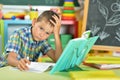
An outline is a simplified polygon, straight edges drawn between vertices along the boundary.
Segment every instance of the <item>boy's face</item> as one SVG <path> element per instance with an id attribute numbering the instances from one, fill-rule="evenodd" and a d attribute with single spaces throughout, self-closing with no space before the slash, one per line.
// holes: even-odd
<path id="1" fill-rule="evenodd" d="M 53 32 L 53 26 L 51 25 L 50 24 L 48 21 L 44 20 L 38 22 L 35 20 L 33 20 L 32 25 L 32 33 L 33 39 L 37 41 L 41 41 L 47 39 Z"/>

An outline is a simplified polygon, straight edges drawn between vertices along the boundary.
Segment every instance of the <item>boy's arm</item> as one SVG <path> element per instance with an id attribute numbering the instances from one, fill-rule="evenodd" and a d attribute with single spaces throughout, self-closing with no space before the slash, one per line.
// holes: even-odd
<path id="1" fill-rule="evenodd" d="M 56 49 L 54 50 L 52 49 L 47 52 L 47 55 L 55 62 L 58 60 L 62 52 L 62 47 L 60 39 L 60 36 L 58 35 L 54 35 L 55 37 L 55 45 Z"/>
<path id="2" fill-rule="evenodd" d="M 60 37 L 59 35 L 54 34 L 55 38 L 55 45 L 56 47 L 55 54 L 56 62 L 60 56 L 62 52 L 62 46 L 61 42 Z"/>
<path id="3" fill-rule="evenodd" d="M 58 18 L 58 17 L 54 15 L 53 18 L 55 19 L 56 23 L 54 23 L 51 19 L 51 21 L 54 25 L 54 31 L 53 31 L 55 39 L 55 44 L 56 50 L 51 50 L 47 52 L 49 53 L 47 53 L 49 57 L 50 57 L 56 62 L 60 56 L 62 52 L 62 46 L 60 38 L 60 33 L 59 35 L 61 24 L 61 18 Z"/>
<path id="4" fill-rule="evenodd" d="M 8 64 L 11 66 L 13 66 L 19 68 L 21 70 L 28 70 L 28 68 L 26 64 L 26 63 L 30 64 L 30 61 L 25 58 L 18 60 L 17 57 L 19 55 L 13 52 L 10 52 L 7 57 Z"/>
<path id="5" fill-rule="evenodd" d="M 7 61 L 10 66 L 14 66 L 17 67 L 18 62 L 17 58 L 17 54 L 13 52 L 10 52 L 7 57 Z"/>
<path id="6" fill-rule="evenodd" d="M 54 35 L 55 37 L 55 45 L 56 49 L 54 50 L 52 49 L 47 52 L 47 55 L 55 62 L 58 60 L 62 52 L 62 45 L 60 40 L 60 36 L 58 35 Z"/>

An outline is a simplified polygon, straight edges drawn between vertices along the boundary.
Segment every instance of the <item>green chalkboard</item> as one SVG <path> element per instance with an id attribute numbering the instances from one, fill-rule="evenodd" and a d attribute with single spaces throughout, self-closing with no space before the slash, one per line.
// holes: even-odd
<path id="1" fill-rule="evenodd" d="M 85 0 L 84 15 L 83 27 L 82 31 L 83 29 L 86 30 L 91 30 L 91 37 L 95 36 L 99 36 L 98 40 L 96 42 L 94 47 L 92 48 L 99 50 L 101 49 L 102 50 L 120 51 L 120 0 Z"/>
<path id="2" fill-rule="evenodd" d="M 4 5 L 32 5 L 45 6 L 63 6 L 64 0 L 0 0 L 0 3 Z M 76 1 L 78 0 L 74 0 L 74 2 L 75 6 L 79 6 L 78 2 Z"/>

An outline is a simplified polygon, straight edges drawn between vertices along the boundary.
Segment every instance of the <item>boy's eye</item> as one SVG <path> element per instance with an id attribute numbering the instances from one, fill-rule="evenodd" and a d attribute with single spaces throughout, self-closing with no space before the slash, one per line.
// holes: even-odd
<path id="1" fill-rule="evenodd" d="M 51 33 L 47 32 L 45 33 L 48 35 Z"/>
<path id="2" fill-rule="evenodd" d="M 40 27 L 41 30 L 44 30 L 42 29 L 44 28 Z"/>

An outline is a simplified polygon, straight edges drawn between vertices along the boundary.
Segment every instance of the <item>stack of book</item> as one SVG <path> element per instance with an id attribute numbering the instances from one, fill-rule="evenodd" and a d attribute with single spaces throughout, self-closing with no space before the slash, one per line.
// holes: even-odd
<path id="1" fill-rule="evenodd" d="M 85 65 L 89 66 L 100 69 L 113 69 L 120 68 L 120 57 L 107 56 L 101 57 L 103 56 L 88 56 L 84 62 L 82 63 Z"/>

